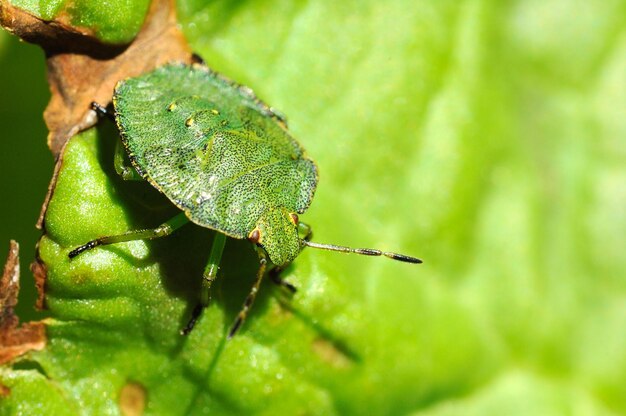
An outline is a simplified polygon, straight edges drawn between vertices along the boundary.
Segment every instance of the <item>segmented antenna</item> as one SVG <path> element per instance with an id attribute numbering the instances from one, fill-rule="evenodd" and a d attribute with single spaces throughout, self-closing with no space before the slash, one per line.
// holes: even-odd
<path id="1" fill-rule="evenodd" d="M 352 248 L 343 246 L 328 244 L 324 244 L 303 240 L 302 244 L 309 247 L 346 253 L 351 253 L 370 256 L 384 256 L 391 259 L 409 263 L 418 264 L 422 263 L 422 260 L 415 257 L 397 253 L 389 252 L 385 252 L 376 249 L 362 248 Z"/>

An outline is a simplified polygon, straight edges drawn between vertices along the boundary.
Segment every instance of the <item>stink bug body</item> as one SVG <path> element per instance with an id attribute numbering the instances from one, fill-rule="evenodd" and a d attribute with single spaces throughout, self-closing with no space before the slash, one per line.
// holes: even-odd
<path id="1" fill-rule="evenodd" d="M 285 120 L 257 98 L 248 88 L 239 86 L 223 78 L 203 65 L 170 64 L 138 77 L 118 82 L 113 96 L 114 116 L 94 102 L 94 111 L 113 117 L 119 129 L 123 148 L 119 147 L 115 158 L 117 172 L 126 180 L 144 179 L 170 199 L 182 212 L 156 229 L 133 231 L 120 235 L 100 237 L 76 248 L 69 253 L 70 259 L 96 246 L 132 240 L 158 238 L 169 234 L 189 221 L 217 231 L 205 271 L 200 301 L 183 333 L 188 333 L 209 301 L 210 286 L 216 276 L 226 237 L 250 240 L 258 255 L 260 266 L 253 286 L 229 332 L 229 338 L 235 334 L 243 322 L 256 296 L 269 259 L 277 272 L 293 261 L 305 246 L 343 252 L 380 256 L 411 263 L 422 263 L 418 258 L 371 249 L 358 249 L 310 242 L 310 228 L 298 220 L 310 204 L 317 185 L 317 168 L 296 140 L 288 133 Z M 275 281 L 289 289 L 295 289 L 272 272 Z M 124 149 L 133 167 L 123 166 Z"/>

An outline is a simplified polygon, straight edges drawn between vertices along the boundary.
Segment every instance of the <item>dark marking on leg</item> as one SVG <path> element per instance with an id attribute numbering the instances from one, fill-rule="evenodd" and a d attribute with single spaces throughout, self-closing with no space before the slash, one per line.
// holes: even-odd
<path id="1" fill-rule="evenodd" d="M 193 329 L 196 323 L 205 307 L 206 306 L 199 303 L 197 303 L 192 312 L 190 320 L 188 322 L 182 330 L 180 331 L 181 335 L 187 336 Z"/>

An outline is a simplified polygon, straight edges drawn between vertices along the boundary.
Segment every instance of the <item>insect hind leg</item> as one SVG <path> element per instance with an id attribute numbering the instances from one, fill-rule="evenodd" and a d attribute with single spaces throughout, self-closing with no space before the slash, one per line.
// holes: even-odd
<path id="1" fill-rule="evenodd" d="M 152 239 L 163 237 L 169 235 L 189 221 L 185 214 L 181 213 L 154 229 L 147 229 L 132 231 L 122 234 L 101 237 L 90 241 L 74 249 L 68 253 L 68 257 L 72 259 L 84 252 L 99 246 L 131 241 L 137 240 Z"/>

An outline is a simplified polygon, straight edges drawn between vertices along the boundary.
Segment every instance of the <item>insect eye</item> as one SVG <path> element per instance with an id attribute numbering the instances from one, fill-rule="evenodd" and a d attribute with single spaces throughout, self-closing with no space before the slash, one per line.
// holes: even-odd
<path id="1" fill-rule="evenodd" d="M 261 233 L 259 229 L 257 228 L 251 231 L 248 237 L 248 240 L 255 244 L 258 244 L 261 240 Z"/>
<path id="2" fill-rule="evenodd" d="M 291 213 L 289 214 L 291 221 L 295 224 L 293 225 L 298 225 L 299 221 L 299 218 L 297 214 L 295 213 Z"/>

